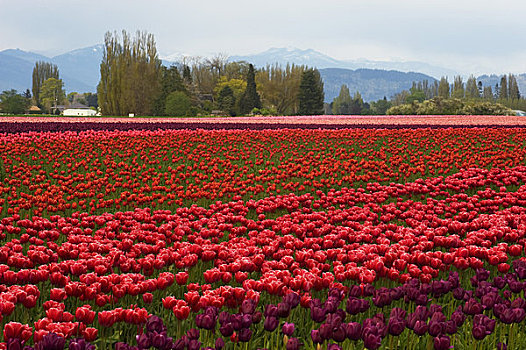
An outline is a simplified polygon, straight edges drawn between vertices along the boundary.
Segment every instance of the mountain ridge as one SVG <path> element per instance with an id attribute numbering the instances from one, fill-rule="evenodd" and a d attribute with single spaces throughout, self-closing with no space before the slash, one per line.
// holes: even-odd
<path id="1" fill-rule="evenodd" d="M 324 81 L 326 101 L 329 102 L 338 95 L 341 85 L 346 84 L 352 92 L 359 91 L 365 100 L 369 101 L 391 96 L 405 89 L 409 89 L 414 81 L 426 80 L 432 81 L 439 77 L 428 72 L 457 74 L 454 71 L 420 62 L 353 60 L 338 60 L 312 49 L 282 48 L 275 47 L 254 55 L 238 56 L 231 56 L 228 60 L 233 61 L 245 60 L 252 63 L 259 67 L 274 64 L 286 65 L 288 63 L 318 68 Z M 17 49 L 9 49 L 0 51 L 0 91 L 14 89 L 21 92 L 31 88 L 32 82 L 32 70 L 36 61 L 44 61 L 57 64 L 67 92 L 96 92 L 96 87 L 100 79 L 100 64 L 102 60 L 104 48 L 102 44 L 98 44 L 70 51 L 63 54 L 50 57 L 28 51 Z M 493 86 L 500 76 L 494 75 L 484 75 L 480 77 L 484 85 Z M 184 57 L 184 55 L 174 54 L 160 57 L 165 65 L 177 63 L 170 60 Z M 526 92 L 526 74 L 519 74 L 517 78 L 520 90 Z"/>

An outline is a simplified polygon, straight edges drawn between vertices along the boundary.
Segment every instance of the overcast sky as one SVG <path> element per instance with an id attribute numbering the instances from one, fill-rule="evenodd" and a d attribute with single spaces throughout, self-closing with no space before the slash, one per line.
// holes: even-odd
<path id="1" fill-rule="evenodd" d="M 244 55 L 264 51 L 272 47 L 285 47 L 310 48 L 339 59 L 365 58 L 375 60 L 417 60 L 464 72 L 513 73 L 526 73 L 526 2 L 519 0 L 320 0 L 214 0 L 210 1 L 184 0 L 0 0 L 0 50 L 15 48 L 42 53 L 50 56 L 103 42 L 104 32 L 125 29 L 129 31 L 144 30 L 155 35 L 158 50 L 163 56 L 176 53 L 204 56 L 220 53 L 231 55 Z"/>

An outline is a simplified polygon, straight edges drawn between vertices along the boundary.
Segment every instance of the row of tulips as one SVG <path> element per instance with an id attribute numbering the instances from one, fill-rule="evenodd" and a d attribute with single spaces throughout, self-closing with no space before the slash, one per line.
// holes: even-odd
<path id="1" fill-rule="evenodd" d="M 407 183 L 370 183 L 364 188 L 346 188 L 272 196 L 260 200 L 213 202 L 207 207 L 179 207 L 176 211 L 143 209 L 97 215 L 76 212 L 69 216 L 23 217 L 18 213 L 0 219 L 0 232 L 4 243 L 0 250 L 0 305 L 5 342 L 42 343 L 47 335 L 76 340 L 80 337 L 103 348 L 123 340 L 130 346 L 165 348 L 193 348 L 228 345 L 273 348 L 362 347 L 374 349 L 385 343 L 390 348 L 416 343 L 441 349 L 475 338 L 477 346 L 490 347 L 505 337 L 512 346 L 520 344 L 526 307 L 524 300 L 526 264 L 519 258 L 525 254 L 526 166 L 503 169 L 467 169 L 446 177 L 430 177 Z M 145 326 L 152 315 L 160 316 L 167 325 L 167 334 L 143 336 Z"/>
<path id="2" fill-rule="evenodd" d="M 523 129 L 484 129 L 356 130 L 266 130 L 262 131 L 232 130 L 99 131 L 51 133 L 29 133 L 0 135 L 0 212 L 4 217 L 16 214 L 49 217 L 53 215 L 69 216 L 78 211 L 94 214 L 132 210 L 143 207 L 173 211 L 196 204 L 205 208 L 218 200 L 224 201 L 258 199 L 278 194 L 294 193 L 299 195 L 334 189 L 361 187 L 378 182 L 382 184 L 410 182 L 422 177 L 446 176 L 470 167 L 497 168 L 513 167 L 524 164 L 526 149 L 524 142 L 526 135 Z"/>

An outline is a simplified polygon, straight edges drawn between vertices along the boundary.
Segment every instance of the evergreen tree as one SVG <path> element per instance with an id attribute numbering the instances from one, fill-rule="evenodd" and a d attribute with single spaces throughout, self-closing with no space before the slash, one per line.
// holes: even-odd
<path id="1" fill-rule="evenodd" d="M 477 85 L 478 86 L 479 96 L 483 96 L 483 92 L 484 90 L 483 85 L 481 81 L 479 81 Z"/>
<path id="2" fill-rule="evenodd" d="M 500 86 L 499 99 L 500 99 L 504 100 L 508 98 L 508 87 L 506 75 L 505 75 L 501 78 L 500 82 Z"/>
<path id="3" fill-rule="evenodd" d="M 513 100 L 517 100 L 520 99 L 520 94 L 517 81 L 515 76 L 513 74 L 509 74 L 508 79 L 508 97 Z"/>
<path id="4" fill-rule="evenodd" d="M 341 86 L 339 95 L 333 100 L 332 107 L 332 114 L 339 115 L 350 115 L 351 113 L 352 99 L 348 88 L 345 84 Z"/>
<path id="5" fill-rule="evenodd" d="M 32 76 L 32 91 L 36 106 L 42 107 L 42 102 L 40 96 L 42 86 L 46 80 L 50 78 L 59 79 L 59 71 L 57 65 L 52 64 L 48 62 L 38 61 L 33 69 Z"/>
<path id="6" fill-rule="evenodd" d="M 483 95 L 482 95 L 485 100 L 492 100 L 494 99 L 494 95 L 491 86 L 486 86 L 483 91 Z"/>
<path id="7" fill-rule="evenodd" d="M 453 90 L 451 96 L 454 98 L 460 98 L 460 99 L 464 98 L 465 93 L 464 84 L 461 76 L 456 76 L 454 79 Z"/>
<path id="8" fill-rule="evenodd" d="M 177 91 L 181 91 L 187 93 L 185 86 L 181 77 L 179 74 L 178 69 L 174 66 L 167 68 L 165 66 L 161 66 L 161 71 L 160 88 L 158 96 L 155 101 L 153 109 L 153 115 L 165 115 L 165 106 L 168 96 L 173 92 Z"/>
<path id="9" fill-rule="evenodd" d="M 323 84 L 318 69 L 308 69 L 303 72 L 299 89 L 298 99 L 299 105 L 299 115 L 320 115 L 324 113 L 324 97 Z"/>
<path id="10" fill-rule="evenodd" d="M 439 83 L 438 90 L 438 96 L 446 99 L 450 97 L 450 89 L 448 81 L 446 77 L 442 77 Z"/>
<path id="11" fill-rule="evenodd" d="M 223 112 L 228 114 L 232 116 L 236 115 L 235 107 L 236 103 L 233 90 L 227 84 L 218 92 L 217 104 L 219 109 Z"/>
<path id="12" fill-rule="evenodd" d="M 249 68 L 247 74 L 247 85 L 245 90 L 243 94 L 240 99 L 240 114 L 247 114 L 251 112 L 255 108 L 261 108 L 261 100 L 259 95 L 256 89 L 255 75 L 254 66 L 251 64 L 249 64 Z"/>
<path id="13" fill-rule="evenodd" d="M 193 81 L 190 68 L 189 66 L 185 64 L 183 67 L 183 80 L 188 84 L 192 84 Z"/>
<path id="14" fill-rule="evenodd" d="M 495 88 L 494 95 L 494 99 L 498 99 L 500 95 L 500 88 L 498 83 L 496 83 Z"/>
<path id="15" fill-rule="evenodd" d="M 466 86 L 465 97 L 469 99 L 475 99 L 480 97 L 479 89 L 475 78 L 472 74 L 468 79 L 466 83 Z"/>
<path id="16" fill-rule="evenodd" d="M 361 115 L 364 110 L 365 106 L 365 104 L 360 93 L 357 91 L 354 95 L 352 101 L 350 112 L 350 114 L 355 115 Z"/>

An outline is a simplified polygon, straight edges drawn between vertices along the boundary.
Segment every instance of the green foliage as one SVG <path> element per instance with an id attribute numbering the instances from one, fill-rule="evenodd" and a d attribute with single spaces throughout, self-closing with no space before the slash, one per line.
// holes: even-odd
<path id="1" fill-rule="evenodd" d="M 464 98 L 465 94 L 465 92 L 463 80 L 461 76 L 456 76 L 454 79 L 453 90 L 450 97 L 460 99 Z"/>
<path id="2" fill-rule="evenodd" d="M 371 102 L 370 107 L 370 111 L 372 115 L 385 115 L 387 111 L 392 105 L 390 101 L 389 102 L 385 96 L 384 98 L 379 100 L 375 102 Z"/>
<path id="3" fill-rule="evenodd" d="M 469 100 L 451 98 L 449 99 L 444 99 L 437 97 L 430 100 L 426 100 L 420 103 L 416 101 L 410 104 L 406 104 L 392 107 L 387 111 L 387 115 L 514 115 L 514 112 L 510 109 L 500 104 L 483 101 Z"/>
<path id="4" fill-rule="evenodd" d="M 515 76 L 513 74 L 509 74 L 508 79 L 508 96 L 511 100 L 520 99 L 520 94 L 517 81 Z"/>
<path id="5" fill-rule="evenodd" d="M 96 109 L 98 106 L 98 97 L 96 93 L 84 93 L 84 96 L 86 100 L 86 103 L 88 107 L 92 107 Z"/>
<path id="6" fill-rule="evenodd" d="M 423 90 L 421 90 L 415 87 L 414 87 L 410 89 L 410 92 L 411 94 L 405 98 L 405 102 L 410 104 L 411 103 L 414 101 L 421 102 L 425 100 L 426 98 L 426 96 Z"/>
<path id="7" fill-rule="evenodd" d="M 449 83 L 446 77 L 442 77 L 439 83 L 438 90 L 438 96 L 441 98 L 446 99 L 450 97 L 450 88 Z"/>
<path id="8" fill-rule="evenodd" d="M 302 74 L 302 78 L 300 83 L 298 96 L 299 108 L 298 113 L 301 115 L 320 115 L 324 113 L 324 97 L 323 84 L 318 69 L 307 69 Z"/>
<path id="9" fill-rule="evenodd" d="M 214 95 L 219 96 L 221 90 L 222 90 L 226 87 L 230 88 L 233 94 L 236 101 L 240 99 L 246 88 L 246 81 L 239 79 L 232 79 L 228 80 L 226 77 L 221 77 L 216 85 L 214 89 Z"/>
<path id="10" fill-rule="evenodd" d="M 133 41 L 127 32 L 122 31 L 122 42 L 117 33 L 106 32 L 105 39 L 104 56 L 100 67 L 101 77 L 98 87 L 98 101 L 103 115 L 125 115 L 132 113 L 139 115 L 152 115 L 155 100 L 159 95 L 161 76 L 161 62 L 158 56 L 153 35 L 138 31 Z"/>
<path id="11" fill-rule="evenodd" d="M 256 84 L 262 100 L 262 105 L 266 108 L 271 109 L 275 109 L 279 115 L 293 115 L 297 114 L 299 109 L 298 96 L 302 75 L 306 68 L 305 66 L 288 65 L 284 68 L 278 65 L 267 66 L 256 73 Z"/>
<path id="12" fill-rule="evenodd" d="M 265 108 L 260 108 L 262 109 L 256 108 L 254 108 L 251 112 L 250 114 L 253 115 L 272 116 L 273 116 L 277 115 L 277 111 L 275 109 L 269 108 L 271 109 Z"/>
<path id="13" fill-rule="evenodd" d="M 251 64 L 249 64 L 249 68 L 247 73 L 246 88 L 244 92 L 240 98 L 239 109 L 241 114 L 247 114 L 255 108 L 261 108 L 261 100 L 256 88 L 255 75 L 254 66 Z"/>
<path id="14" fill-rule="evenodd" d="M 3 113 L 12 114 L 23 114 L 29 106 L 30 100 L 22 95 L 18 94 L 16 90 L 12 89 L 12 90 L 3 91 L 0 95 L 0 109 Z"/>
<path id="15" fill-rule="evenodd" d="M 480 91 L 475 78 L 472 74 L 468 79 L 466 83 L 465 97 L 468 99 L 475 99 L 480 98 Z"/>
<path id="16" fill-rule="evenodd" d="M 508 98 L 508 87 L 506 75 L 505 75 L 501 78 L 500 82 L 499 99 L 504 100 Z"/>
<path id="17" fill-rule="evenodd" d="M 181 91 L 187 93 L 183 80 L 180 75 L 177 68 L 174 66 L 167 68 L 165 66 L 161 66 L 161 72 L 160 89 L 154 103 L 153 108 L 153 115 L 170 115 L 165 113 L 166 109 L 166 105 L 167 97 L 173 92 L 177 91 Z"/>
<path id="18" fill-rule="evenodd" d="M 59 79 L 59 71 L 57 66 L 48 62 L 38 61 L 33 69 L 32 76 L 32 90 L 34 99 L 37 106 L 42 107 L 41 95 L 40 97 L 42 86 L 45 81 L 51 78 Z"/>
<path id="19" fill-rule="evenodd" d="M 231 89 L 229 85 L 225 85 L 218 93 L 217 104 L 219 109 L 223 112 L 232 116 L 236 116 L 236 102 L 233 90 Z"/>
<path id="20" fill-rule="evenodd" d="M 65 92 L 63 88 L 63 80 L 54 78 L 49 78 L 43 83 L 41 88 L 40 95 L 41 101 L 43 106 L 49 111 L 51 110 L 51 107 L 63 104 L 66 102 L 66 97 Z"/>
<path id="21" fill-rule="evenodd" d="M 353 102 L 348 88 L 345 84 L 341 86 L 339 95 L 333 100 L 332 105 L 332 114 L 337 115 L 348 115 L 352 114 L 351 109 Z"/>
<path id="22" fill-rule="evenodd" d="M 164 115 L 171 116 L 191 116 L 196 114 L 192 108 L 192 104 L 190 99 L 186 93 L 182 91 L 174 91 L 169 94 L 166 99 Z"/>

